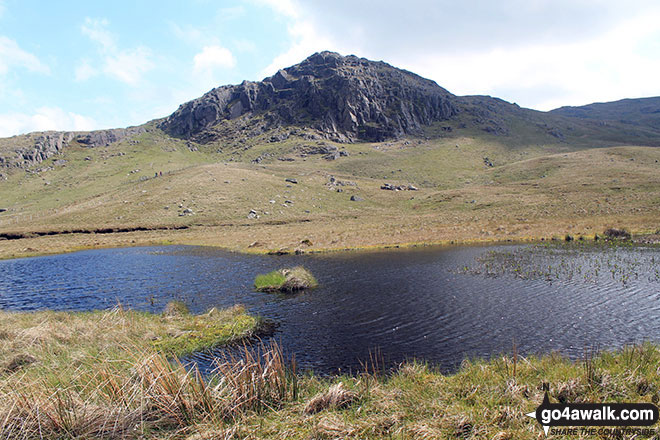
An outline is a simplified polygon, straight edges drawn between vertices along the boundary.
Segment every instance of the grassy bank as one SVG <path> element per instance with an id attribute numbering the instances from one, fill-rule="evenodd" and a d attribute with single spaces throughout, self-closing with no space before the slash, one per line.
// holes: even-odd
<path id="1" fill-rule="evenodd" d="M 256 290 L 270 292 L 291 292 L 299 290 L 317 287 L 318 283 L 314 276 L 309 271 L 302 267 L 298 266 L 291 269 L 285 269 L 275 270 L 267 274 L 259 275 L 255 278 L 254 286 Z"/>
<path id="2" fill-rule="evenodd" d="M 198 379 L 187 373 L 180 364 L 168 360 L 194 351 L 243 339 L 253 334 L 259 327 L 261 321 L 246 314 L 241 306 L 221 311 L 214 309 L 203 315 L 190 315 L 183 307 L 170 307 L 167 314 L 157 315 L 118 308 L 108 311 L 73 313 L 48 311 L 29 313 L 0 312 L 0 438 L 118 438 L 128 435 L 168 429 L 190 420 L 188 396 L 200 392 Z"/>
<path id="3" fill-rule="evenodd" d="M 487 361 L 464 361 L 459 371 L 448 376 L 426 365 L 412 362 L 401 366 L 395 373 L 383 374 L 372 368 L 360 375 L 324 378 L 296 374 L 276 346 L 267 347 L 260 358 L 250 353 L 241 361 L 226 359 L 218 364 L 219 377 L 205 378 L 170 361 L 156 347 L 213 322 L 225 324 L 224 342 L 249 334 L 255 323 L 239 307 L 196 317 L 185 315 L 156 316 L 121 310 L 80 314 L 45 312 L 23 314 L 3 312 L 0 321 L 1 365 L 0 376 L 0 438 L 85 439 L 89 438 L 228 439 L 335 439 L 339 438 L 366 439 L 392 438 L 409 439 L 463 438 L 486 439 L 542 439 L 541 426 L 523 414 L 534 411 L 543 398 L 542 383 L 549 383 L 552 402 L 657 402 L 660 398 L 660 347 L 648 343 L 613 353 L 585 353 L 584 359 L 574 362 L 555 354 L 542 357 L 499 356 Z M 188 352 L 188 345 L 173 343 L 166 352 L 177 354 Z"/>
<path id="4" fill-rule="evenodd" d="M 660 351 L 657 346 L 646 344 L 614 353 L 586 354 L 584 360 L 573 362 L 555 354 L 539 358 L 497 357 L 489 361 L 465 361 L 457 373 L 446 376 L 423 364 L 409 363 L 390 376 L 366 374 L 360 376 L 325 379 L 306 377 L 299 380 L 299 397 L 283 404 L 280 409 L 259 414 L 247 414 L 236 423 L 219 426 L 196 426 L 199 434 L 189 439 L 225 438 L 366 439 L 394 438 L 401 439 L 539 439 L 545 437 L 538 423 L 524 414 L 535 410 L 543 398 L 542 383 L 549 382 L 551 402 L 658 402 L 660 395 L 660 377 L 658 373 Z M 605 438 L 598 436 L 562 436 L 557 438 Z"/>

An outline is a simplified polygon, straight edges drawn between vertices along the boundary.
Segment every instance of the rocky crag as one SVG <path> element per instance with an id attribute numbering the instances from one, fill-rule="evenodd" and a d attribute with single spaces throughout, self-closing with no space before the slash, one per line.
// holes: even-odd
<path id="1" fill-rule="evenodd" d="M 422 126 L 453 117 L 458 110 L 450 93 L 433 82 L 412 73 L 395 68 L 383 62 L 375 62 L 353 56 L 343 56 L 330 52 L 321 52 L 311 56 L 299 64 L 282 70 L 260 82 L 244 82 L 239 85 L 217 87 L 199 98 L 186 103 L 159 125 L 169 135 L 201 142 L 215 139 L 206 132 L 222 121 L 238 119 L 245 115 L 263 117 L 266 129 L 287 125 L 310 127 L 317 130 L 330 140 L 348 142 L 360 140 L 377 141 L 408 134 L 419 134 Z"/>
<path id="2" fill-rule="evenodd" d="M 144 131 L 144 127 L 130 127 L 86 132 L 59 132 L 51 131 L 18 136 L 3 140 L 9 144 L 9 148 L 0 155 L 0 167 L 9 168 L 13 167 L 24 168 L 38 164 L 49 158 L 61 153 L 68 146 L 73 142 L 77 142 L 81 146 L 90 148 L 107 146 L 130 136 L 138 134 Z"/>

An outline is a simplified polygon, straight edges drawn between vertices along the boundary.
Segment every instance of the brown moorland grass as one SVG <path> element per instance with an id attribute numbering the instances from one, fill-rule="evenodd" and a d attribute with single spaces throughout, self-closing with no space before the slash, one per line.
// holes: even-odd
<path id="1" fill-rule="evenodd" d="M 119 143 L 99 150 L 70 146 L 61 157 L 68 162 L 45 172 L 10 173 L 7 181 L 0 181 L 0 196 L 7 211 L 0 213 L 0 233 L 25 234 L 138 228 L 142 231 L 110 233 L 73 233 L 0 241 L 0 259 L 99 247 L 171 243 L 212 245 L 240 251 L 266 252 L 280 249 L 314 251 L 463 242 L 540 239 L 555 236 L 592 236 L 609 228 L 626 229 L 633 234 L 650 233 L 660 229 L 660 148 L 630 146 L 580 149 L 567 145 L 505 145 L 506 139 L 471 137 L 390 142 L 386 144 L 353 144 L 343 146 L 351 155 L 332 162 L 318 157 L 301 158 L 291 153 L 295 142 L 289 140 L 281 145 L 255 145 L 233 161 L 209 148 L 192 153 L 178 140 L 161 138 L 156 131 L 140 135 L 139 144 Z M 252 155 L 272 150 L 295 161 L 283 162 L 272 156 L 258 164 L 251 163 Z M 417 185 L 418 191 L 381 191 L 383 182 Z M 495 167 L 484 166 L 484 155 L 494 161 Z M 163 176 L 154 178 L 154 170 L 164 170 Z M 247 218 L 251 209 L 259 218 Z M 363 201 L 350 201 L 351 196 L 358 196 Z M 295 177 L 297 184 L 285 181 Z"/>
<path id="2" fill-rule="evenodd" d="M 253 335 L 261 321 L 246 314 L 241 306 L 221 311 L 214 310 L 202 315 L 183 313 L 156 315 L 120 308 L 107 311 L 75 313 L 49 311 L 28 313 L 0 312 L 0 438 L 121 438 L 160 429 L 167 429 L 189 423 L 202 412 L 210 390 L 198 374 L 186 371 L 176 358 L 187 353 L 243 339 Z"/>

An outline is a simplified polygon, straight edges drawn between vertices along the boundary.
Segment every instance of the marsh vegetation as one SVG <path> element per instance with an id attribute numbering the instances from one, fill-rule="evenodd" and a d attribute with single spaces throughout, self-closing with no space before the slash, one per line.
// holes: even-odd
<path id="1" fill-rule="evenodd" d="M 318 283 L 314 276 L 308 270 L 301 266 L 298 266 L 293 268 L 276 270 L 264 275 L 258 275 L 255 279 L 254 285 L 256 290 L 268 292 L 290 292 L 317 287 Z"/>
<path id="2" fill-rule="evenodd" d="M 489 251 L 475 259 L 474 264 L 464 266 L 456 272 L 491 277 L 509 276 L 529 280 L 544 280 L 548 282 L 569 281 L 582 281 L 590 283 L 616 282 L 625 285 L 632 280 L 642 280 L 652 283 L 660 283 L 660 264 L 657 246 L 639 245 L 633 243 L 617 241 L 603 242 L 589 242 L 575 241 L 564 243 L 547 243 L 520 247 L 510 250 L 500 249 Z"/>

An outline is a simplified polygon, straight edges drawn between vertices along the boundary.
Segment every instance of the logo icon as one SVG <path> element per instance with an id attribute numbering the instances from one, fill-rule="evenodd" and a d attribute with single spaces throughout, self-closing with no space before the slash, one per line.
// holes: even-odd
<path id="1" fill-rule="evenodd" d="M 551 427 L 598 427 L 609 426 L 614 427 L 651 426 L 658 422 L 659 414 L 658 408 L 654 404 L 648 403 L 551 403 L 548 395 L 549 384 L 542 384 L 545 392 L 542 403 L 536 410 L 525 415 L 535 419 L 541 424 L 546 435 Z"/>

